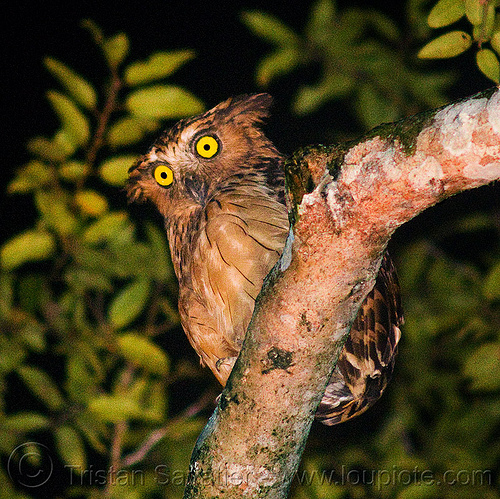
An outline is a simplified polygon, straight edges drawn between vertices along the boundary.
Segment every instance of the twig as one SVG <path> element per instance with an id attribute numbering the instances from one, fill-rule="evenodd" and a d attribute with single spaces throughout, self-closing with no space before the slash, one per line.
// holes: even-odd
<path id="1" fill-rule="evenodd" d="M 112 113 L 115 109 L 117 97 L 122 84 L 115 67 L 111 69 L 111 78 L 110 87 L 104 107 L 98 118 L 98 123 L 95 135 L 86 155 L 86 162 L 92 170 L 98 153 L 104 141 L 104 138 L 107 128 L 108 123 Z"/>
<path id="2" fill-rule="evenodd" d="M 166 425 L 152 432 L 143 444 L 134 452 L 125 457 L 122 461 L 122 466 L 131 466 L 139 462 L 150 452 L 153 447 L 165 437 L 174 425 L 184 420 L 195 416 L 211 404 L 213 404 L 215 399 L 215 394 L 213 390 L 209 389 L 196 401 L 185 409 L 180 414 L 168 421 Z"/>
<path id="3" fill-rule="evenodd" d="M 111 444 L 110 461 L 110 469 L 116 472 L 122 467 L 122 463 L 121 456 L 124 438 L 128 429 L 128 425 L 127 421 L 120 421 L 114 425 L 114 432 Z M 135 369 L 132 365 L 128 365 L 122 375 L 119 383 L 121 388 L 129 386 Z M 113 484 L 113 480 L 108 480 L 104 493 L 104 497 L 111 498 L 111 488 Z"/>

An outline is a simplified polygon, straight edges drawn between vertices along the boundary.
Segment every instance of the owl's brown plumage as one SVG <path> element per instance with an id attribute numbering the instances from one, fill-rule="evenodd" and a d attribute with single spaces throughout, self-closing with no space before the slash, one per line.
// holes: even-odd
<path id="1" fill-rule="evenodd" d="M 148 199 L 154 203 L 164 218 L 175 271 L 179 281 L 179 310 L 184 330 L 201 359 L 224 385 L 240 350 L 263 280 L 277 261 L 283 249 L 289 228 L 288 217 L 284 199 L 283 158 L 261 130 L 260 125 L 268 115 L 271 98 L 268 94 L 256 94 L 230 98 L 202 115 L 183 120 L 161 136 L 145 155 L 131 169 L 127 190 L 131 201 Z M 391 375 L 400 334 L 398 326 L 401 320 L 398 285 L 392 264 L 386 255 L 375 287 L 361 307 L 317 414 L 317 418 L 328 424 L 336 424 L 363 412 L 379 398 Z"/>

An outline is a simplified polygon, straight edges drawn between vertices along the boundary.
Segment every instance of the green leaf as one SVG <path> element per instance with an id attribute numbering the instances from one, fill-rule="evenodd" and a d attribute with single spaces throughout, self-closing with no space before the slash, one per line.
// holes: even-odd
<path id="1" fill-rule="evenodd" d="M 480 49 L 476 54 L 476 61 L 479 68 L 483 74 L 491 80 L 498 84 L 500 80 L 500 64 L 497 57 L 493 51 L 489 49 Z"/>
<path id="2" fill-rule="evenodd" d="M 344 54 L 347 47 L 358 44 L 360 39 L 362 39 L 367 26 L 367 21 L 366 10 L 356 7 L 350 7 L 340 12 L 336 25 L 335 32 L 336 37 L 332 39 L 332 34 L 325 47 L 330 47 L 335 50 L 337 54 Z"/>
<path id="3" fill-rule="evenodd" d="M 472 39 L 470 35 L 462 31 L 452 31 L 441 36 L 431 41 L 422 48 L 418 53 L 418 58 L 447 58 L 454 57 L 466 51 L 472 44 Z"/>
<path id="4" fill-rule="evenodd" d="M 150 292 L 151 282 L 147 279 L 139 278 L 121 290 L 114 298 L 110 305 L 108 314 L 110 322 L 118 329 L 125 327 L 140 315 L 146 305 Z"/>
<path id="5" fill-rule="evenodd" d="M 8 416 L 4 422 L 5 426 L 11 431 L 25 433 L 49 428 L 50 423 L 49 419 L 44 415 L 34 412 L 21 412 Z"/>
<path id="6" fill-rule="evenodd" d="M 451 72 L 432 73 L 428 73 L 423 80 L 420 75 L 412 74 L 410 78 L 407 78 L 407 82 L 409 89 L 415 97 L 427 107 L 439 107 L 449 101 L 445 95 L 445 89 L 451 86 L 455 78 Z"/>
<path id="7" fill-rule="evenodd" d="M 148 382 L 148 390 L 146 402 L 146 415 L 148 416 L 148 420 L 161 422 L 164 421 L 167 409 L 167 400 L 165 387 L 163 383 L 156 381 Z"/>
<path id="8" fill-rule="evenodd" d="M 87 165 L 80 161 L 73 160 L 62 164 L 59 168 L 59 174 L 62 179 L 67 181 L 76 183 L 81 181 L 85 179 L 89 173 L 89 169 Z"/>
<path id="9" fill-rule="evenodd" d="M 484 7 L 483 3 L 479 0 L 465 0 L 465 12 L 468 19 L 472 25 L 476 26 L 481 24 L 482 20 Z"/>
<path id="10" fill-rule="evenodd" d="M 169 368 L 169 363 L 166 354 L 155 344 L 148 338 L 135 333 L 127 333 L 119 336 L 118 341 L 119 349 L 124 358 L 130 362 L 152 373 L 156 374 L 167 375 Z"/>
<path id="11" fill-rule="evenodd" d="M 11 456 L 19 463 L 24 460 L 29 465 L 38 468 L 42 465 L 43 458 L 47 453 L 48 448 L 44 444 L 40 444 L 34 441 L 30 441 L 22 443 L 19 447 L 15 449 Z M 37 472 L 36 474 L 32 475 L 27 475 L 31 477 L 29 478 L 39 476 Z M 27 497 L 23 494 L 20 499 L 24 499 Z M 19 499 L 19 495 L 15 495 L 16 499 Z M 52 469 L 50 465 L 48 469 Z"/>
<path id="12" fill-rule="evenodd" d="M 165 389 L 164 383 L 160 380 L 151 379 L 145 372 L 137 376 L 125 387 L 121 386 L 118 388 L 119 392 L 118 396 L 126 396 L 127 399 L 136 401 L 141 408 L 140 415 L 135 415 L 135 417 L 143 421 L 156 422 L 164 421 L 165 417 L 166 404 Z"/>
<path id="13" fill-rule="evenodd" d="M 126 57 L 129 51 L 129 39 L 125 33 L 118 33 L 118 34 L 106 40 L 103 45 L 104 53 L 109 64 L 113 68 L 118 66 Z"/>
<path id="14" fill-rule="evenodd" d="M 177 50 L 168 52 L 158 52 L 151 55 L 148 60 L 135 62 L 128 66 L 125 70 L 124 78 L 126 83 L 132 86 L 152 82 L 166 77 L 170 75 L 187 62 L 195 57 L 195 52 L 191 50 Z"/>
<path id="15" fill-rule="evenodd" d="M 89 31 L 95 42 L 99 46 L 103 43 L 104 39 L 104 34 L 102 30 L 93 20 L 89 19 L 83 19 L 81 22 L 81 27 Z"/>
<path id="16" fill-rule="evenodd" d="M 117 211 L 119 212 L 111 212 L 104 215 L 87 228 L 83 235 L 84 241 L 95 245 L 103 243 L 118 236 L 118 234 L 124 231 L 128 231 L 131 226 L 131 223 L 126 212 Z"/>
<path id="17" fill-rule="evenodd" d="M 44 351 L 46 347 L 45 337 L 46 327 L 39 323 L 33 318 L 28 318 L 25 323 L 22 327 L 19 332 L 19 337 L 22 342 L 31 350 L 39 353 Z"/>
<path id="18" fill-rule="evenodd" d="M 13 341 L 3 333 L 0 337 L 0 373 L 5 374 L 19 367 L 27 355 L 25 348 L 17 342 Z"/>
<path id="19" fill-rule="evenodd" d="M 429 273 L 427 280 L 428 296 L 433 296 L 434 300 L 439 303 L 441 319 L 445 320 L 447 315 L 452 322 L 456 323 L 464 318 L 469 319 L 471 316 L 480 305 L 480 298 L 479 277 L 473 267 L 458 266 L 452 261 L 444 257 L 433 261 Z"/>
<path id="20" fill-rule="evenodd" d="M 51 162 L 59 162 L 63 161 L 74 152 L 75 149 L 73 145 L 67 142 L 64 134 L 59 133 L 52 139 L 47 139 L 49 138 L 39 136 L 29 140 L 27 145 L 28 151 L 34 155 Z"/>
<path id="21" fill-rule="evenodd" d="M 78 103 L 88 109 L 95 109 L 97 102 L 97 95 L 92 85 L 71 69 L 61 62 L 51 57 L 45 57 L 44 62 L 46 67 L 60 82 L 75 100 Z"/>
<path id="22" fill-rule="evenodd" d="M 479 391 L 495 391 L 500 389 L 500 343 L 489 343 L 481 346 L 469 357 L 464 367 L 464 375 L 472 379 L 471 389 Z"/>
<path id="23" fill-rule="evenodd" d="M 331 77 L 326 77 L 316 85 L 309 85 L 300 87 L 295 98 L 292 110 L 299 115 L 304 115 L 313 112 L 326 102 L 333 99 L 343 97 L 353 89 L 354 81 L 350 75 L 338 75 Z"/>
<path id="24" fill-rule="evenodd" d="M 47 96 L 54 109 L 58 115 L 61 122 L 63 130 L 67 133 L 69 141 L 76 146 L 83 146 L 88 142 L 90 135 L 90 126 L 86 117 L 78 108 L 73 101 L 64 95 L 56 91 L 48 91 Z"/>
<path id="25" fill-rule="evenodd" d="M 137 160 L 137 156 L 133 155 L 123 155 L 112 157 L 101 164 L 99 168 L 99 176 L 107 183 L 114 186 L 123 187 L 128 178 L 128 170 Z"/>
<path id="26" fill-rule="evenodd" d="M 130 239 L 130 232 L 128 232 L 123 239 L 121 234 L 108 242 L 110 248 L 114 255 L 117 272 L 122 274 L 125 277 L 154 277 L 155 272 L 151 273 L 151 262 L 153 258 L 149 247 L 144 243 Z"/>
<path id="27" fill-rule="evenodd" d="M 101 421 L 115 423 L 125 421 L 134 418 L 140 418 L 142 410 L 142 408 L 138 401 L 132 399 L 126 394 L 124 395 L 100 395 L 90 400 L 88 406 L 89 410 L 97 416 Z"/>
<path id="28" fill-rule="evenodd" d="M 93 370 L 85 357 L 78 352 L 71 355 L 68 359 L 66 367 L 66 378 L 65 387 L 72 401 L 83 403 L 87 403 L 90 398 L 93 397 L 98 389 L 98 386 L 95 380 L 95 375 Z"/>
<path id="29" fill-rule="evenodd" d="M 140 119 L 136 117 L 127 116 L 118 120 L 110 127 L 107 138 L 108 144 L 112 147 L 117 147 L 135 144 L 144 138 L 148 134 L 158 129 L 160 126 L 159 122 L 152 120 Z"/>
<path id="30" fill-rule="evenodd" d="M 370 129 L 379 124 L 395 121 L 398 117 L 398 110 L 396 106 L 384 96 L 378 93 L 372 85 L 367 84 L 361 86 L 356 103 L 357 114 L 361 119 L 366 128 Z"/>
<path id="31" fill-rule="evenodd" d="M 14 305 L 14 287 L 15 283 L 14 278 L 14 274 L 9 272 L 0 272 L 0 315 L 6 318 L 9 317 Z"/>
<path id="32" fill-rule="evenodd" d="M 484 296 L 490 300 L 496 300 L 500 299 L 500 263 L 498 263 L 492 267 L 487 276 L 485 280 L 483 288 L 483 292 Z"/>
<path id="33" fill-rule="evenodd" d="M 436 479 L 432 479 L 429 483 L 421 482 L 406 484 L 396 496 L 397 499 L 434 499 L 440 495 L 439 484 Z M 379 489 L 384 482 L 376 484 Z M 422 483 L 425 483 L 425 486 L 422 486 Z"/>
<path id="34" fill-rule="evenodd" d="M 336 10 L 336 6 L 332 0 L 317 0 L 312 7 L 309 19 L 305 31 L 308 38 L 312 40 L 328 36 L 335 22 Z"/>
<path id="35" fill-rule="evenodd" d="M 99 454 L 104 455 L 109 451 L 107 444 L 109 440 L 109 431 L 106 424 L 94 416 L 96 415 L 88 410 L 87 411 L 79 413 L 75 415 L 75 423 L 86 440 Z"/>
<path id="36" fill-rule="evenodd" d="M 37 230 L 28 230 L 11 239 L 4 244 L 0 251 L 0 260 L 3 268 L 8 271 L 18 267 L 27 262 L 43 260 L 51 257 L 55 249 L 55 242 L 53 236 L 48 232 Z"/>
<path id="37" fill-rule="evenodd" d="M 377 32 L 388 40 L 396 43 L 400 37 L 400 33 L 397 25 L 387 16 L 380 12 L 376 10 L 368 10 L 365 15 L 370 24 Z"/>
<path id="38" fill-rule="evenodd" d="M 74 289 L 80 292 L 84 292 L 88 290 L 95 290 L 107 292 L 111 292 L 113 289 L 111 282 L 108 278 L 100 273 L 90 271 L 86 269 L 76 268 L 71 268 L 66 271 L 64 277 L 66 282 Z"/>
<path id="39" fill-rule="evenodd" d="M 133 240 L 133 226 L 127 226 L 126 230 L 123 230 L 106 241 L 106 247 L 102 248 L 96 249 L 86 244 L 80 244 L 73 249 L 72 255 L 75 261 L 84 268 L 100 272 L 110 277 L 123 279 L 149 276 L 149 271 L 148 261 L 151 257 L 149 248 L 144 244 Z"/>
<path id="40" fill-rule="evenodd" d="M 75 203 L 83 214 L 88 215 L 94 217 L 98 217 L 104 213 L 108 210 L 108 204 L 107 200 L 104 196 L 93 190 L 88 189 L 77 192 L 74 199 Z"/>
<path id="41" fill-rule="evenodd" d="M 176 119 L 192 115 L 198 114 L 203 111 L 204 107 L 201 101 L 188 91 L 180 87 L 172 85 L 156 85 L 137 90 L 129 94 L 125 104 L 130 113 L 140 118 L 155 119 Z"/>
<path id="42" fill-rule="evenodd" d="M 77 246 L 72 254 L 73 257 L 76 263 L 87 269 L 102 273 L 110 277 L 127 277 L 119 273 L 117 275 L 117 270 L 115 265 L 115 257 L 108 251 L 98 250 L 90 247 L 84 244 Z"/>
<path id="43" fill-rule="evenodd" d="M 267 87 L 271 81 L 294 70 L 300 63 L 300 54 L 299 50 L 293 47 L 294 48 L 281 48 L 271 54 L 266 56 L 259 62 L 256 73 L 257 83 L 261 86 Z"/>
<path id="44" fill-rule="evenodd" d="M 495 6 L 495 2 L 489 2 L 485 11 L 483 11 L 483 16 L 480 24 L 473 27 L 473 39 L 476 41 L 480 41 L 483 43 L 488 40 L 489 40 L 493 33 L 493 29 L 495 28 L 495 21 L 496 15 Z"/>
<path id="45" fill-rule="evenodd" d="M 493 33 L 491 39 L 490 38 L 490 43 L 492 47 L 497 54 L 500 54 L 500 31 L 497 31 Z"/>
<path id="46" fill-rule="evenodd" d="M 30 272 L 18 277 L 17 291 L 17 295 L 21 309 L 25 312 L 35 315 L 46 305 L 48 299 L 47 288 L 47 276 L 42 273 Z"/>
<path id="47" fill-rule="evenodd" d="M 45 186 L 49 184 L 52 178 L 49 167 L 46 163 L 37 160 L 33 160 L 20 169 L 18 171 L 16 176 L 13 181 L 10 182 L 7 189 L 9 193 L 22 193 L 24 194 Z"/>
<path id="48" fill-rule="evenodd" d="M 130 145 L 138 142 L 143 139 L 146 133 L 142 126 L 140 124 L 140 120 L 132 117 L 124 117 L 113 124 L 108 131 L 107 140 L 108 144 L 113 147 L 118 147 L 126 145 Z"/>
<path id="49" fill-rule="evenodd" d="M 435 28 L 446 26 L 455 22 L 461 18 L 465 13 L 465 4 L 464 0 L 439 0 L 435 6 L 432 9 L 428 17 L 428 23 L 430 27 Z"/>
<path id="50" fill-rule="evenodd" d="M 469 233 L 493 229 L 494 222 L 490 214 L 483 212 L 475 212 L 467 215 L 464 215 L 460 218 L 447 225 L 446 232 L 447 235 L 454 235 L 460 233 Z"/>
<path id="51" fill-rule="evenodd" d="M 246 25 L 254 34 L 270 43 L 281 46 L 286 47 L 293 45 L 299 45 L 300 41 L 299 36 L 295 34 L 293 30 L 286 25 L 278 18 L 270 14 L 260 11 L 255 10 L 253 11 L 246 11 L 242 13 L 242 20 Z"/>
<path id="52" fill-rule="evenodd" d="M 60 301 L 65 300 L 64 304 L 60 304 L 67 310 L 72 322 L 70 327 L 80 332 L 87 334 L 94 330 L 95 326 L 90 321 L 86 291 L 89 289 L 96 289 L 105 293 L 109 292 L 112 287 L 111 281 L 102 273 L 93 273 L 82 268 L 82 275 L 66 276 L 69 284 L 74 288 L 69 288 L 64 297 Z M 83 281 L 76 282 L 74 281 L 82 276 Z"/>
<path id="53" fill-rule="evenodd" d="M 27 499 L 27 496 L 21 494 L 16 490 L 15 490 L 13 482 L 7 472 L 0 468 L 0 483 L 2 483 L 2 493 L 5 499 Z M 13 433 L 0 430 L 0 449 L 5 455 L 9 455 L 18 443 L 16 437 Z"/>
<path id="54" fill-rule="evenodd" d="M 80 436 L 70 425 L 65 425 L 56 428 L 54 434 L 56 447 L 59 455 L 66 464 L 71 466 L 71 471 L 83 472 L 86 468 L 86 455 L 84 446 Z"/>
<path id="55" fill-rule="evenodd" d="M 173 280 L 173 269 L 170 257 L 170 252 L 167 245 L 165 232 L 160 230 L 154 225 L 150 223 L 146 223 L 146 233 L 150 249 L 151 249 L 152 262 L 151 264 L 154 268 L 154 272 L 150 273 L 156 278 L 164 282 L 168 282 Z"/>
<path id="56" fill-rule="evenodd" d="M 35 195 L 35 199 L 36 205 L 42 216 L 42 219 L 46 222 L 48 226 L 52 228 L 58 233 L 63 236 L 67 236 L 75 232 L 78 225 L 78 222 L 74 215 L 72 214 L 64 200 L 64 197 L 58 193 L 50 191 L 38 191 Z"/>
<path id="57" fill-rule="evenodd" d="M 53 139 L 53 143 L 58 147 L 66 153 L 66 157 L 73 154 L 77 150 L 78 146 L 75 142 L 70 133 L 66 129 L 62 129 L 55 133 Z"/>
<path id="58" fill-rule="evenodd" d="M 57 386 L 47 374 L 39 368 L 25 365 L 18 368 L 17 372 L 23 381 L 37 398 L 38 398 L 46 404 L 48 408 L 55 411 L 61 409 L 64 405 L 64 400 Z"/>

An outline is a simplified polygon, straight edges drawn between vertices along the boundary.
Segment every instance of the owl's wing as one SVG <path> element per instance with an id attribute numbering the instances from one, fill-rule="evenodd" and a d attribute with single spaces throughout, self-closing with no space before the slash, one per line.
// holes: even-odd
<path id="1" fill-rule="evenodd" d="M 334 425 L 345 421 L 363 413 L 379 399 L 389 382 L 393 371 L 397 348 L 401 334 L 399 326 L 403 323 L 402 309 L 400 301 L 400 290 L 394 265 L 386 252 L 374 287 L 361 306 L 331 379 L 316 413 L 317 419 L 328 425 Z"/>
<path id="2" fill-rule="evenodd" d="M 221 189 L 207 204 L 204 215 L 205 221 L 201 227 L 199 238 L 194 246 L 192 276 L 193 282 L 192 289 L 202 289 L 203 293 L 196 295 L 188 290 L 180 298 L 180 308 L 185 309 L 183 324 L 193 344 L 197 344 L 197 350 L 203 352 L 202 358 L 223 385 L 233 365 L 224 365 L 224 373 L 217 364 L 217 360 L 238 356 L 254 307 L 256 298 L 262 288 L 263 280 L 280 256 L 288 231 L 288 217 L 286 208 L 273 197 L 260 178 L 253 182 L 247 180 L 234 185 L 229 189 Z"/>

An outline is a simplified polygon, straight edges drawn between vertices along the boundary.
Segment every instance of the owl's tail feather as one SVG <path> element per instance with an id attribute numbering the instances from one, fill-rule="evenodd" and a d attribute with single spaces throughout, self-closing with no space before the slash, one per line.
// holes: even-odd
<path id="1" fill-rule="evenodd" d="M 399 327 L 403 322 L 403 317 L 400 299 L 400 290 L 395 268 L 388 254 L 386 252 L 374 287 L 361 306 L 345 345 L 316 414 L 317 419 L 327 425 L 334 425 L 346 421 L 363 413 L 379 399 L 389 383 L 394 367 L 401 332 Z"/>

